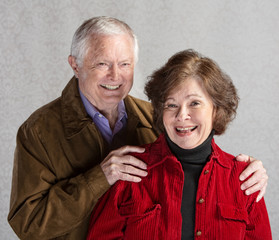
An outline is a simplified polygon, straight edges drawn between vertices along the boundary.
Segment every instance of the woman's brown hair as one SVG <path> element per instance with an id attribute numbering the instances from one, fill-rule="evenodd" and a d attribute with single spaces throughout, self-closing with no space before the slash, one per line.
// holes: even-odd
<path id="1" fill-rule="evenodd" d="M 172 90 L 179 85 L 183 81 L 190 77 L 201 81 L 204 88 L 212 99 L 216 113 L 213 122 L 213 128 L 217 136 L 224 133 L 228 125 L 235 117 L 239 99 L 236 89 L 232 82 L 231 78 L 225 73 L 221 69 L 212 59 L 203 56 L 197 52 L 191 49 L 176 53 L 168 60 L 166 64 L 159 69 L 153 72 L 145 86 L 145 92 L 153 106 L 153 118 L 155 126 L 162 132 L 164 131 L 163 118 L 164 103 L 170 92 Z"/>

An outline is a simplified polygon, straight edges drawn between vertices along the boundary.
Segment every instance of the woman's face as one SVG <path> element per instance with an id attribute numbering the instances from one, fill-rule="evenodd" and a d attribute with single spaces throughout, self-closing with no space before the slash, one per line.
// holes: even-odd
<path id="1" fill-rule="evenodd" d="M 164 126 L 169 137 L 172 141 L 182 148 L 187 149 L 191 149 L 196 147 L 203 143 L 208 137 L 212 129 L 214 117 L 214 109 L 212 100 L 202 86 L 200 81 L 193 78 L 188 78 L 171 91 L 165 102 L 164 106 L 163 119 Z"/>

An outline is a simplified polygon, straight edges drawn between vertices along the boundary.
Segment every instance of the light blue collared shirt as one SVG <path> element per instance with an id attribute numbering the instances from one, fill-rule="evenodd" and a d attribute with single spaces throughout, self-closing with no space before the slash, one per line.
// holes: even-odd
<path id="1" fill-rule="evenodd" d="M 127 121 L 127 115 L 124 102 L 123 100 L 120 101 L 118 105 L 118 119 L 112 132 L 111 128 L 110 128 L 108 119 L 101 114 L 88 100 L 79 89 L 80 96 L 86 111 L 98 128 L 105 140 L 110 144 L 112 143 L 113 138 L 118 132 L 126 127 Z"/>

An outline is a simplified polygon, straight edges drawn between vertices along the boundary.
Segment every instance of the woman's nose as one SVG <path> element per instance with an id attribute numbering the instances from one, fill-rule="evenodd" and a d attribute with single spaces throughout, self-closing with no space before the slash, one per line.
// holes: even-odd
<path id="1" fill-rule="evenodd" d="M 187 108 L 188 107 L 180 107 L 178 110 L 177 115 L 178 116 L 176 116 L 179 121 L 182 121 L 190 119 L 190 113 Z"/>

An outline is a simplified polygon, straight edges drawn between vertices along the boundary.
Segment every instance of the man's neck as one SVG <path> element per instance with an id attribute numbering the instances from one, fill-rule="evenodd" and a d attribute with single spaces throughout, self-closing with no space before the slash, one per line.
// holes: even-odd
<path id="1" fill-rule="evenodd" d="M 118 105 L 112 109 L 99 110 L 101 109 L 96 108 L 102 115 L 108 119 L 111 130 L 113 131 L 113 130 L 118 119 Z"/>

